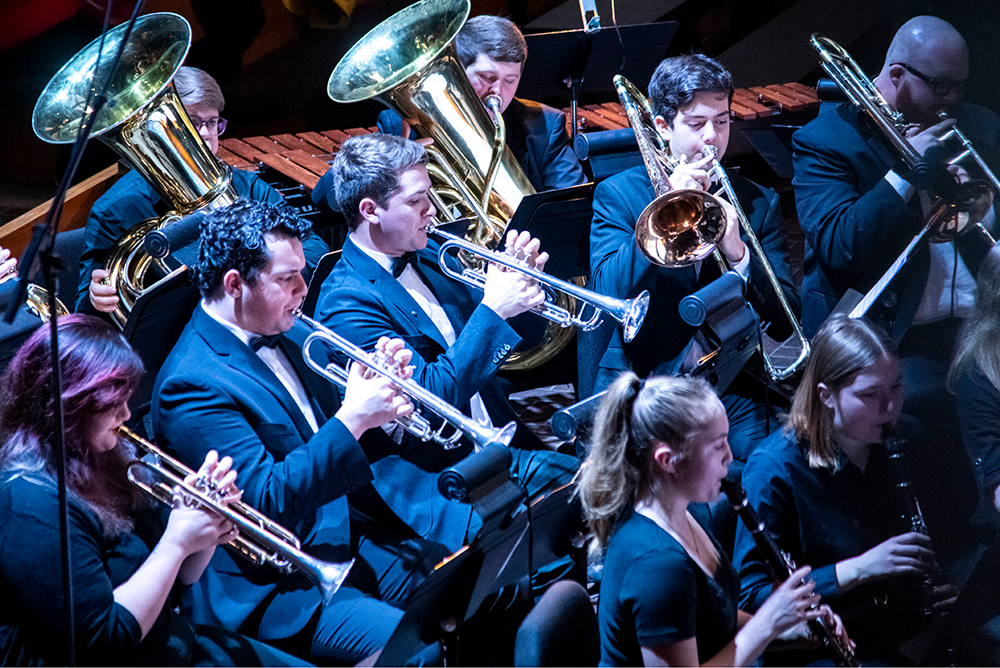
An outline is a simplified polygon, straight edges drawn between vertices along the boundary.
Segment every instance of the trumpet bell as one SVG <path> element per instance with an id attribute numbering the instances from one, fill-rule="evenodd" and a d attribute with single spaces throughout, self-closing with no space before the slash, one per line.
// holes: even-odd
<path id="1" fill-rule="evenodd" d="M 636 224 L 636 241 L 643 254 L 652 263 L 667 267 L 682 267 L 690 265 L 711 255 L 721 241 L 726 229 L 726 217 L 721 202 L 715 197 L 702 191 L 691 189 L 669 191 L 657 198 L 645 208 Z"/>
<path id="2" fill-rule="evenodd" d="M 631 341 L 638 332 L 643 322 L 649 306 L 650 298 L 648 291 L 644 291 L 631 301 L 627 310 L 620 319 L 623 332 L 623 338 L 626 343 Z"/>

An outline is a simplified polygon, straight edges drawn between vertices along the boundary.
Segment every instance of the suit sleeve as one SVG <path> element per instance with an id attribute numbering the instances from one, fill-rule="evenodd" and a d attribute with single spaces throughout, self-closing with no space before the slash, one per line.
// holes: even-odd
<path id="1" fill-rule="evenodd" d="M 565 188 L 586 183 L 587 179 L 570 142 L 566 129 L 566 115 L 562 111 L 554 114 L 546 114 L 546 129 L 548 133 L 548 141 L 541 167 L 545 190 Z"/>
<path id="2" fill-rule="evenodd" d="M 647 272 L 656 269 L 640 251 L 634 239 L 634 228 L 641 211 L 637 206 L 634 194 L 623 188 L 616 178 L 600 182 L 595 190 L 593 218 L 590 237 L 591 289 L 603 294 L 617 298 L 631 297 L 631 290 Z"/>
<path id="3" fill-rule="evenodd" d="M 80 272 L 74 312 L 94 313 L 89 300 L 89 288 L 92 272 L 96 269 L 103 267 L 107 250 L 113 245 L 117 238 L 117 233 L 121 226 L 121 222 L 106 208 L 95 205 L 88 216 L 85 232 L 84 250 L 80 258 Z"/>
<path id="4" fill-rule="evenodd" d="M 448 350 L 432 359 L 431 347 L 437 345 L 427 336 L 422 334 L 412 335 L 399 331 L 378 295 L 368 286 L 338 280 L 339 274 L 333 273 L 324 286 L 317 309 L 318 319 L 364 350 L 372 350 L 381 337 L 402 338 L 414 353 L 411 363 L 414 367 L 413 378 L 415 382 L 454 406 L 462 407 L 493 378 L 506 358 L 520 343 L 521 338 L 503 319 L 487 306 L 478 305 Z"/>
<path id="5" fill-rule="evenodd" d="M 211 448 L 231 457 L 239 476 L 237 483 L 244 490 L 243 501 L 286 526 L 296 526 L 302 518 L 321 506 L 370 482 L 373 477 L 363 450 L 344 425 L 336 417 L 328 420 L 308 442 L 301 444 L 301 438 L 285 413 L 271 417 L 276 422 L 250 421 L 231 390 L 194 375 L 174 375 L 163 382 L 158 393 L 156 411 L 156 431 L 186 464 L 196 469 Z M 243 390 L 249 392 L 267 392 L 262 386 L 254 385 Z"/>
<path id="6" fill-rule="evenodd" d="M 920 218 L 907 204 L 887 180 L 880 177 L 873 187 L 864 188 L 857 172 L 863 167 L 871 170 L 873 157 L 863 143 L 854 156 L 840 149 L 841 139 L 813 131 L 807 126 L 793 135 L 794 184 L 797 210 L 801 226 L 814 253 L 823 264 L 842 274 L 873 266 L 885 267 L 887 256 L 895 255 L 920 228 Z M 845 141 L 861 142 L 860 136 Z"/>

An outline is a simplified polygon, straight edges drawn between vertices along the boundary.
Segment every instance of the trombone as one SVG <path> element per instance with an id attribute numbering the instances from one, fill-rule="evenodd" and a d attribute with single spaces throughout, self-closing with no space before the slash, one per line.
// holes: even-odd
<path id="1" fill-rule="evenodd" d="M 483 290 L 486 282 L 485 269 L 463 268 L 461 272 L 453 270 L 445 260 L 452 250 L 469 254 L 527 276 L 557 292 L 580 301 L 582 306 L 575 314 L 548 299 L 531 311 L 563 327 L 578 326 L 584 331 L 593 330 L 602 322 L 601 313 L 607 313 L 621 324 L 625 341 L 631 341 L 641 326 L 649 305 L 649 292 L 645 291 L 630 300 L 611 298 L 586 289 L 567 281 L 556 278 L 531 267 L 506 253 L 481 247 L 435 226 L 427 231 L 445 239 L 438 252 L 438 261 L 443 272 L 451 278 L 476 289 Z"/>
<path id="2" fill-rule="evenodd" d="M 932 243 L 951 241 L 956 236 L 974 228 L 990 246 L 995 241 L 980 222 L 992 205 L 994 191 L 1000 191 L 1000 182 L 958 128 L 954 126 L 939 139 L 954 137 L 962 143 L 964 150 L 947 164 L 952 165 L 965 158 L 971 156 L 990 180 L 974 180 L 960 185 L 955 203 L 939 197 L 934 201 L 923 228 L 910 242 L 889 268 L 849 314 L 851 318 L 864 317 L 899 271 L 913 254 L 921 241 L 926 238 Z M 828 37 L 814 33 L 809 40 L 820 57 L 822 67 L 853 104 L 868 114 L 888 141 L 910 169 L 921 162 L 922 156 L 916 152 L 906 137 L 906 123 L 901 114 L 890 107 L 882 94 L 845 49 Z"/>
<path id="3" fill-rule="evenodd" d="M 512 421 L 498 429 L 480 424 L 411 379 L 403 379 L 390 363 L 373 353 L 368 353 L 318 322 L 300 312 L 296 317 L 313 330 L 306 338 L 302 346 L 303 359 L 313 370 L 345 389 L 347 384 L 348 372 L 345 368 L 334 363 L 320 363 L 309 354 L 310 349 L 315 343 L 322 342 L 365 366 L 375 373 L 389 379 L 402 389 L 407 397 L 427 408 L 444 421 L 436 430 L 417 408 L 410 416 L 398 418 L 394 421 L 422 441 L 434 441 L 447 450 L 459 447 L 461 437 L 466 435 L 474 444 L 477 451 L 492 443 L 509 446 L 516 430 L 516 422 Z M 454 427 L 454 432 L 447 434 L 448 424 Z"/>
<path id="4" fill-rule="evenodd" d="M 239 530 L 239 536 L 225 546 L 259 565 L 269 565 L 284 574 L 299 570 L 320 589 L 324 606 L 328 604 L 347 576 L 354 562 L 354 558 L 344 563 L 325 562 L 303 552 L 298 538 L 288 530 L 243 502 L 228 504 L 221 503 L 222 490 L 216 488 L 214 481 L 199 477 L 193 485 L 185 482 L 186 477 L 198 474 L 150 442 L 142 438 L 123 425 L 117 429 L 118 435 L 147 455 L 128 464 L 127 475 L 130 482 L 158 501 L 171 505 L 175 489 L 179 488 L 184 496 L 197 501 L 200 505 L 232 522 Z"/>
<path id="5" fill-rule="evenodd" d="M 636 225 L 636 243 L 649 261 L 662 267 L 674 268 L 686 266 L 712 255 L 723 272 L 731 269 L 718 248 L 726 228 L 725 215 L 718 197 L 696 189 L 671 190 L 669 176 L 678 164 L 654 126 L 655 115 L 646 97 L 626 78 L 616 74 L 614 81 L 621 103 L 635 132 L 638 145 L 657 196 L 642 212 Z M 715 157 L 717 150 L 714 146 L 706 146 L 703 153 L 713 155 L 711 176 L 720 183 L 726 196 L 736 210 L 739 222 L 752 251 L 756 253 L 773 290 L 798 342 L 799 353 L 791 363 L 783 368 L 775 364 L 763 346 L 759 346 L 768 376 L 775 382 L 787 379 L 799 369 L 809 356 L 810 345 L 789 303 L 721 164 Z"/>

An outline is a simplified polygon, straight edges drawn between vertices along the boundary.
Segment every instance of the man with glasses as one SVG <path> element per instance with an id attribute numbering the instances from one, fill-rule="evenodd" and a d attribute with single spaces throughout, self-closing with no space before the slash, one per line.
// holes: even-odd
<path id="1" fill-rule="evenodd" d="M 107 251 L 122 234 L 139 222 L 166 214 L 171 208 L 155 188 L 133 170 L 125 174 L 93 205 L 86 225 L 85 246 L 81 259 L 79 286 L 74 310 L 78 312 L 107 313 L 113 311 L 118 303 L 117 286 L 103 283 L 109 274 L 103 265 Z M 225 103 L 221 89 L 212 77 L 200 69 L 185 66 L 178 69 L 173 81 L 186 112 L 214 155 L 219 149 L 219 136 L 226 130 L 226 120 L 220 116 Z M 236 193 L 242 197 L 281 206 L 285 203 L 282 195 L 258 178 L 255 173 L 233 168 L 232 181 Z M 304 244 L 308 271 L 312 270 L 329 247 L 317 236 L 313 234 Z"/>
<path id="2" fill-rule="evenodd" d="M 923 227 L 935 193 L 918 189 L 921 185 L 884 133 L 854 104 L 826 105 L 818 117 L 793 135 L 794 184 L 797 212 L 807 241 L 802 292 L 802 322 L 807 336 L 814 334 L 849 288 L 866 294 Z M 953 501 L 950 517 L 931 517 L 932 529 L 956 529 L 941 540 L 957 539 L 962 517 L 968 517 L 975 502 L 972 469 L 961 442 L 953 400 L 944 385 L 958 329 L 973 303 L 974 275 L 986 247 L 972 233 L 947 244 L 921 243 L 867 316 L 886 328 L 898 344 L 903 365 L 904 411 L 927 420 L 936 452 L 908 452 L 914 476 L 926 477 L 931 487 Z M 952 25 L 936 17 L 920 16 L 905 23 L 895 35 L 874 84 L 891 109 L 903 115 L 906 139 L 919 156 L 942 144 L 941 138 L 956 121 L 939 117 L 941 111 L 955 112 L 969 75 L 968 45 Z M 996 131 L 996 116 L 987 112 L 979 115 L 984 121 L 961 126 L 971 136 L 989 126 Z M 970 176 L 962 167 L 940 165 L 939 179 L 963 181 Z M 990 156 L 990 145 L 980 142 L 977 149 Z M 983 222 L 991 227 L 995 217 L 991 210 Z"/>

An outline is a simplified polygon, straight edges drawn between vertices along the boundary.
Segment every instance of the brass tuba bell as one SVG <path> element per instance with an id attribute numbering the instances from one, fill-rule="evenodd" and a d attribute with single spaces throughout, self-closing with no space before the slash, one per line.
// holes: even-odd
<path id="1" fill-rule="evenodd" d="M 58 144 L 74 142 L 81 126 L 92 112 L 92 99 L 108 81 L 105 101 L 91 127 L 91 134 L 106 143 L 162 195 L 175 211 L 161 218 L 143 221 L 132 227 L 109 249 L 105 265 L 121 299 L 111 318 L 123 328 L 134 303 L 142 293 L 179 268 L 145 253 L 141 246 L 146 234 L 198 209 L 223 207 L 237 200 L 229 167 L 215 157 L 186 114 L 172 81 L 187 54 L 191 39 L 191 27 L 183 17 L 172 13 L 154 13 L 140 17 L 127 35 L 128 23 L 118 26 L 92 43 L 76 54 L 49 82 L 37 101 L 33 115 L 33 130 L 43 141 Z M 125 41 L 121 59 L 113 69 L 115 55 Z"/>
<path id="2" fill-rule="evenodd" d="M 536 192 L 504 141 L 503 122 L 498 110 L 492 117 L 477 96 L 458 59 L 453 40 L 470 14 L 470 0 L 421 0 L 396 13 L 367 33 L 340 61 L 329 77 L 327 93 L 334 102 L 351 103 L 375 98 L 400 115 L 420 137 L 434 139 L 427 149 L 432 160 L 428 169 L 434 185 L 432 189 L 441 215 L 454 207 L 462 212 L 454 217 L 470 215 L 478 221 L 470 230 L 468 240 L 484 247 L 499 241 L 508 221 L 523 198 Z M 572 340 L 574 330 L 551 325 L 546 331 L 543 342 L 531 350 L 512 354 L 504 368 L 510 370 L 532 369 L 553 357 Z M 568 310 L 574 311 L 577 305 L 565 303 Z"/>

